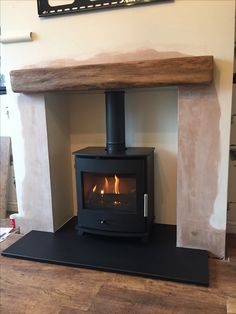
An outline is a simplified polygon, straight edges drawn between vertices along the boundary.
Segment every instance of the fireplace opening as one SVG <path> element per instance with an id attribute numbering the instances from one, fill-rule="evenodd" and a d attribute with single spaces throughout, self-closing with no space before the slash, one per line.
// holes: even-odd
<path id="1" fill-rule="evenodd" d="M 114 236 L 141 237 L 146 240 L 149 237 L 154 217 L 154 148 L 150 147 L 126 147 L 125 142 L 125 121 L 124 98 L 124 91 L 110 91 L 105 93 L 106 109 L 106 147 L 88 147 L 75 152 L 76 185 L 77 189 L 78 217 L 78 233 L 83 234 L 84 232 Z"/>

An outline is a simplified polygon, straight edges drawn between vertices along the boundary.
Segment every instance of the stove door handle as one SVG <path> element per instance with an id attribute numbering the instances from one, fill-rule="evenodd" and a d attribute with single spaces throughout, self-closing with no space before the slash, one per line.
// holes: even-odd
<path id="1" fill-rule="evenodd" d="M 144 194 L 144 217 L 148 217 L 148 194 Z"/>

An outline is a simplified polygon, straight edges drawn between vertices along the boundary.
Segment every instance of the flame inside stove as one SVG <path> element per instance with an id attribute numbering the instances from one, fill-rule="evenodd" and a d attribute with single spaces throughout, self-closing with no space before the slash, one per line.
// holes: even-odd
<path id="1" fill-rule="evenodd" d="M 93 193 L 100 193 L 101 195 L 108 194 L 120 194 L 120 179 L 116 176 L 118 175 L 114 175 L 114 177 L 104 177 L 104 181 L 97 182 L 93 187 L 92 190 Z M 99 191 L 101 192 L 98 192 Z"/>
<path id="2" fill-rule="evenodd" d="M 92 190 L 94 193 L 96 191 L 97 187 L 97 185 L 95 185 Z"/>
<path id="3" fill-rule="evenodd" d="M 116 194 L 120 194 L 119 189 L 119 179 L 115 174 L 114 179 L 115 179 L 114 186 L 114 193 Z"/>
<path id="4" fill-rule="evenodd" d="M 84 172 L 83 188 L 84 204 L 85 208 L 92 209 L 96 209 L 109 210 L 113 209 L 118 211 L 126 209 L 131 211 L 134 208 L 136 208 L 136 179 L 135 174 L 130 174 L 116 173 L 115 171 L 112 173 L 105 172 L 107 173 L 100 172 L 96 173 Z"/>

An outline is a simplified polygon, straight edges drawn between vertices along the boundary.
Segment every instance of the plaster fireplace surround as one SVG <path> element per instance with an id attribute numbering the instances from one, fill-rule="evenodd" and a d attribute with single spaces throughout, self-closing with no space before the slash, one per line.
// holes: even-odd
<path id="1" fill-rule="evenodd" d="M 154 51 L 147 53 L 134 53 L 115 55 L 100 55 L 86 61 L 64 60 L 40 64 L 11 72 L 11 83 L 13 92 L 21 94 L 17 97 L 19 109 L 22 105 L 22 116 L 23 134 L 31 133 L 31 142 L 24 141 L 25 151 L 29 164 L 26 174 L 24 184 L 25 198 L 30 206 L 15 216 L 16 220 L 23 232 L 29 232 L 29 225 L 32 229 L 46 231 L 55 231 L 73 216 L 73 211 L 71 207 L 71 174 L 69 150 L 63 155 L 63 163 L 57 162 L 57 155 L 61 153 L 55 149 L 58 135 L 64 137 L 56 126 L 50 126 L 50 115 L 46 116 L 46 102 L 45 107 L 39 106 L 47 93 L 115 90 L 133 88 L 142 88 L 164 86 L 178 86 L 178 141 L 177 176 L 177 247 L 183 247 L 204 249 L 223 259 L 225 255 L 225 238 L 226 228 L 218 222 L 223 218 L 217 207 L 217 196 L 219 177 L 218 165 L 220 158 L 220 133 L 219 129 L 220 117 L 220 108 L 213 80 L 213 56 L 188 56 L 173 52 L 161 53 Z M 56 190 L 65 180 L 63 196 Z M 63 214 L 56 214 L 59 206 L 64 206 L 65 210 Z M 27 108 L 31 108 L 31 114 L 24 120 Z M 60 174 L 60 169 L 63 165 L 68 174 Z M 37 118 L 38 111 L 44 117 L 43 121 Z M 43 183 L 37 183 L 38 176 Z M 33 137 L 37 145 L 32 143 Z M 32 144 L 36 151 L 32 152 Z M 38 185 L 35 191 L 33 185 Z M 40 205 L 41 212 L 37 211 Z M 67 149 L 65 144 L 63 150 Z M 48 126 L 45 126 L 47 120 Z"/>

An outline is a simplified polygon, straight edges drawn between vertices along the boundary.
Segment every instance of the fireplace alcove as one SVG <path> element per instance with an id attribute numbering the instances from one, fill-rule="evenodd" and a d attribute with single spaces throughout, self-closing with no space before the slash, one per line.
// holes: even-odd
<path id="1" fill-rule="evenodd" d="M 74 153 L 75 159 L 78 211 L 78 232 L 81 236 L 85 232 L 96 234 L 100 234 L 108 236 L 141 237 L 146 240 L 149 238 L 154 217 L 154 148 L 146 147 L 126 147 L 125 124 L 125 91 L 113 91 L 105 92 L 106 116 L 106 147 L 87 147 Z"/>
<path id="2" fill-rule="evenodd" d="M 24 93 L 40 93 L 60 91 L 72 91 L 109 90 L 124 89 L 138 87 L 152 87 L 168 85 L 180 85 L 184 84 L 189 86 L 206 84 L 210 84 L 213 79 L 213 58 L 209 56 L 201 57 L 186 57 L 157 60 L 111 64 L 80 65 L 73 67 L 57 68 L 38 68 L 12 71 L 11 76 L 13 92 Z M 14 246 L 4 253 L 9 256 L 20 255 L 18 250 L 21 244 L 15 245 L 16 252 L 14 254 Z M 206 266 L 207 260 L 207 253 L 200 250 L 202 265 Z M 163 277 L 181 281 L 178 276 L 159 275 L 152 275 L 158 278 Z M 204 280 L 199 284 L 206 284 L 207 280 L 207 273 L 204 269 Z M 31 232 L 25 240 L 30 242 L 32 247 L 32 234 Z M 199 283 L 197 278 L 191 280 L 184 278 L 183 281 Z M 45 260 L 45 258 L 36 254 L 36 260 Z M 26 258 L 34 259 L 28 253 L 25 254 Z M 68 264 L 68 261 L 61 261 L 61 263 Z M 42 236 L 37 233 L 38 239 Z M 175 242 L 175 236 L 171 239 Z M 106 270 L 106 267 L 99 267 Z M 101 77 L 100 73 L 104 73 Z M 22 245 L 25 249 L 25 244 Z M 186 261 L 188 264 L 188 257 Z"/>

